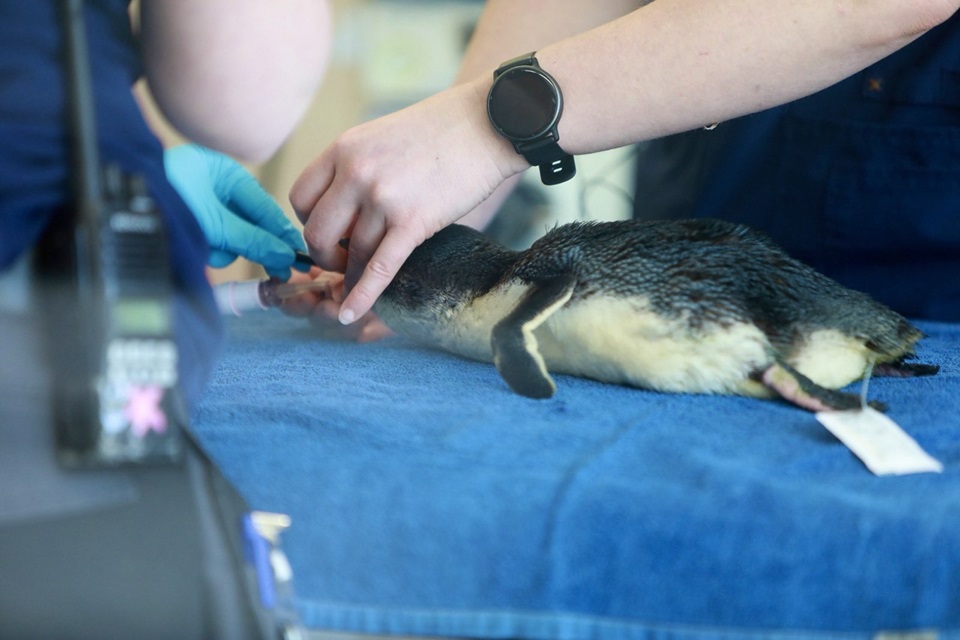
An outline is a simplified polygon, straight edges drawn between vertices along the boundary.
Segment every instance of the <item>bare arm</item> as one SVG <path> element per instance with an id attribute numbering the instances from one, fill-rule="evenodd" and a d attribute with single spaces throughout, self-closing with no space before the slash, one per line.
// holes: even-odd
<path id="1" fill-rule="evenodd" d="M 763 0 L 658 0 L 590 30 L 542 47 L 549 35 L 536 27 L 544 17 L 560 12 L 558 4 L 541 0 L 491 0 L 482 20 L 492 27 L 477 35 L 467 64 L 488 68 L 476 76 L 403 111 L 366 123 L 343 134 L 303 172 L 291 192 L 291 201 L 305 226 L 305 237 L 315 258 L 326 268 L 346 269 L 346 282 L 352 289 L 343 304 L 341 318 L 346 323 L 367 311 L 418 243 L 480 205 L 505 181 L 528 167 L 526 161 L 492 131 L 485 113 L 485 97 L 491 83 L 489 60 L 500 50 L 498 62 L 536 48 L 541 65 L 559 80 L 566 106 L 559 126 L 560 146 L 574 155 L 604 150 L 708 124 L 780 104 L 825 88 L 895 51 L 956 12 L 960 0 L 802 0 L 786 3 Z M 502 45 L 504 34 L 493 27 L 512 24 L 509 49 Z M 337 249 L 339 239 L 351 237 L 348 256 Z"/>
<path id="2" fill-rule="evenodd" d="M 488 0 L 464 57 L 458 75 L 458 80 L 470 80 L 485 72 L 491 73 L 502 61 L 527 53 L 609 22 L 625 15 L 644 4 L 638 0 L 596 0 L 589 2 L 578 0 Z"/>
<path id="3" fill-rule="evenodd" d="M 466 82 L 484 74 L 491 79 L 494 68 L 504 61 L 598 26 L 622 16 L 639 7 L 639 0 L 595 0 L 589 3 L 578 0 L 529 1 L 521 0 L 488 0 L 459 70 L 457 82 Z M 519 180 L 519 175 L 508 179 L 486 199 L 457 222 L 481 229 L 487 226 Z M 530 17 L 534 15 L 539 17 L 531 24 Z"/>
<path id="4" fill-rule="evenodd" d="M 330 16 L 327 0 L 143 0 L 140 10 L 140 31 L 147 79 L 157 103 L 171 123 L 191 139 L 249 161 L 263 161 L 277 149 L 307 109 L 324 71 L 330 44 Z"/>
<path id="5" fill-rule="evenodd" d="M 540 64 L 556 77 L 564 92 L 566 108 L 560 126 L 561 147 L 574 154 L 606 149 L 685 130 L 778 105 L 823 89 L 897 50 L 954 13 L 960 3 L 955 0 L 921 0 L 909 3 L 892 0 L 802 0 L 786 3 L 751 0 L 704 2 L 697 0 L 660 0 L 596 29 L 539 50 Z"/>

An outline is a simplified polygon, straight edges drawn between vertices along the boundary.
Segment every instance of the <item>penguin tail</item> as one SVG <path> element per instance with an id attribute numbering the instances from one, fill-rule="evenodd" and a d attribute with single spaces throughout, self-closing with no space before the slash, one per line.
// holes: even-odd
<path id="1" fill-rule="evenodd" d="M 907 362 L 915 357 L 914 347 L 924 336 L 923 332 L 903 318 L 899 317 L 895 325 L 886 330 L 864 339 L 864 344 L 866 348 L 877 354 L 877 361 L 872 374 L 878 376 L 903 378 L 936 375 L 941 367 L 937 365 Z"/>
<path id="2" fill-rule="evenodd" d="M 924 337 L 922 331 L 911 324 L 904 318 L 896 315 L 890 322 L 882 322 L 876 331 L 862 337 L 866 348 L 877 354 L 881 362 L 899 360 L 912 357 L 915 344 Z M 887 314 L 893 314 L 889 310 Z"/>

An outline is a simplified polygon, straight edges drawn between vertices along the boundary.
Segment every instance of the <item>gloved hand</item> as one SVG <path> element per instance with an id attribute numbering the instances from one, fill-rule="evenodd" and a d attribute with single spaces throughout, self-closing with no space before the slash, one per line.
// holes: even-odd
<path id="1" fill-rule="evenodd" d="M 290 268 L 294 263 L 295 251 L 307 251 L 302 236 L 287 218 L 272 197 L 263 190 L 254 177 L 238 163 L 227 156 L 195 144 L 186 144 L 166 150 L 164 156 L 165 169 L 168 179 L 194 214 L 204 232 L 211 250 L 209 265 L 216 267 L 226 266 L 240 256 L 261 264 L 271 276 L 286 280 L 291 276 Z"/>

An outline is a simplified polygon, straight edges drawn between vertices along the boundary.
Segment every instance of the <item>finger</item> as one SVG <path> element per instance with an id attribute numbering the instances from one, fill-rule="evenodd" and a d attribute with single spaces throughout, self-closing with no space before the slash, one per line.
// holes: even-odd
<path id="1" fill-rule="evenodd" d="M 375 317 L 365 322 L 357 338 L 357 342 L 362 343 L 371 342 L 396 335 L 383 321 Z"/>
<path id="2" fill-rule="evenodd" d="M 339 319 L 342 324 L 349 324 L 369 311 L 379 296 L 390 283 L 405 261 L 416 247 L 418 242 L 414 235 L 401 227 L 391 227 L 386 233 L 370 259 L 363 268 L 363 274 L 349 292 L 341 307 Z M 351 245 L 350 257 L 354 256 L 354 250 Z M 350 244 L 355 243 L 356 235 Z"/>
<path id="3" fill-rule="evenodd" d="M 295 317 L 307 317 L 312 315 L 319 304 L 325 300 L 325 298 L 322 292 L 305 292 L 298 295 L 282 300 L 280 306 L 281 311 L 287 315 Z"/>
<path id="4" fill-rule="evenodd" d="M 313 314 L 309 319 L 313 328 L 319 331 L 324 338 L 342 340 L 356 340 L 362 331 L 362 327 L 358 324 L 351 326 L 344 326 L 337 321 L 338 306 L 334 305 L 331 301 L 327 300 L 320 303 L 315 309 Z"/>
<path id="5" fill-rule="evenodd" d="M 289 267 L 277 267 L 273 266 L 269 267 L 263 264 L 266 273 L 273 278 L 285 281 L 289 279 L 292 272 Z"/>
<path id="6" fill-rule="evenodd" d="M 375 252 L 385 238 L 387 230 L 379 220 L 359 220 L 351 231 L 350 235 L 340 240 L 337 245 L 346 249 L 347 263 L 344 272 L 344 289 L 347 294 L 354 287 L 363 275 L 364 270 Z"/>
<path id="7" fill-rule="evenodd" d="M 347 267 L 348 254 L 338 245 L 341 239 L 350 235 L 357 216 L 357 199 L 349 187 L 342 186 L 342 182 L 335 181 L 318 202 L 311 213 L 304 227 L 304 237 L 307 243 L 310 255 L 319 266 L 326 270 L 343 272 Z"/>
<path id="8" fill-rule="evenodd" d="M 289 200 L 298 218 L 302 224 L 306 224 L 316 206 L 323 195 L 330 187 L 333 182 L 335 174 L 335 164 L 333 160 L 333 154 L 328 152 L 322 154 L 317 158 L 298 176 L 289 193 Z"/>
<path id="9" fill-rule="evenodd" d="M 337 320 L 339 309 L 339 305 L 329 299 L 325 299 L 317 302 L 311 313 L 311 317 L 319 324 L 325 324 L 329 326 L 341 326 Z"/>
<path id="10" fill-rule="evenodd" d="M 284 242 L 271 234 L 224 209 L 223 216 L 230 216 L 223 226 L 223 249 L 241 255 L 250 260 L 260 264 L 273 276 L 288 279 L 290 275 L 290 268 L 296 257 L 295 252 Z"/>
<path id="11" fill-rule="evenodd" d="M 233 185 L 228 196 L 229 203 L 234 205 L 234 211 L 245 219 L 262 228 L 285 242 L 293 249 L 305 251 L 306 247 L 300 231 L 291 222 L 271 195 L 267 193 L 257 181 L 238 165 L 236 170 L 244 173 L 241 177 L 234 180 Z"/>
<path id="12" fill-rule="evenodd" d="M 324 301 L 329 302 L 333 309 L 338 309 L 340 305 L 331 301 L 329 286 L 331 282 L 342 281 L 342 275 L 329 273 L 313 267 L 310 274 L 293 273 L 288 284 L 307 285 L 311 287 L 282 300 L 281 309 L 289 315 L 304 316 L 313 314 L 315 308 Z"/>
<path id="13" fill-rule="evenodd" d="M 217 249 L 212 249 L 207 261 L 208 265 L 215 268 L 222 268 L 227 266 L 234 262 L 239 257 L 238 254 L 228 251 Z"/>
<path id="14" fill-rule="evenodd" d="M 336 303 L 338 309 L 345 298 L 345 294 L 343 277 L 342 276 L 338 279 L 330 280 L 328 295 L 331 300 Z"/>

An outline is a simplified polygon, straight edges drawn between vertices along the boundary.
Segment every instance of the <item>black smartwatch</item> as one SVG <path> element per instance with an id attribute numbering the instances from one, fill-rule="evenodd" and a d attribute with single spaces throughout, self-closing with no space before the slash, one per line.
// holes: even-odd
<path id="1" fill-rule="evenodd" d="M 542 182 L 547 185 L 559 184 L 572 178 L 576 172 L 574 158 L 562 150 L 558 144 L 557 126 L 563 109 L 562 93 L 555 79 L 540 67 L 533 52 L 503 63 L 494 73 L 494 80 L 487 98 L 487 112 L 492 125 L 497 132 L 512 143 L 517 152 L 523 155 L 531 165 L 539 167 Z"/>

